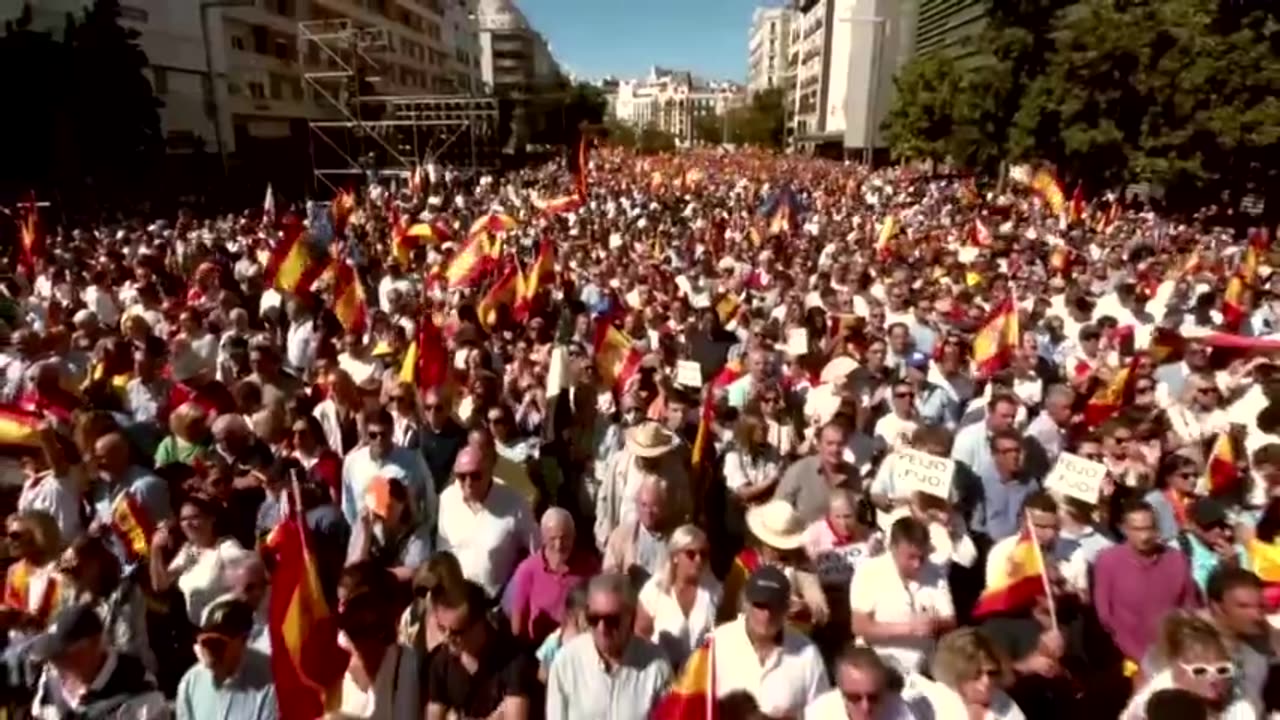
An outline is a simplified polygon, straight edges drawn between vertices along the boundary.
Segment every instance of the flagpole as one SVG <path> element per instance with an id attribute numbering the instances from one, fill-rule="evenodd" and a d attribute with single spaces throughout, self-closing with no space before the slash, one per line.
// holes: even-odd
<path id="1" fill-rule="evenodd" d="M 1058 623 L 1056 613 L 1056 606 L 1052 589 L 1050 585 L 1045 560 L 1040 546 L 1034 534 L 1034 527 L 1031 522 L 1030 509 L 1025 511 L 1025 520 L 1028 533 L 1041 568 L 1040 576 L 1044 587 L 1053 630 L 1058 630 Z"/>

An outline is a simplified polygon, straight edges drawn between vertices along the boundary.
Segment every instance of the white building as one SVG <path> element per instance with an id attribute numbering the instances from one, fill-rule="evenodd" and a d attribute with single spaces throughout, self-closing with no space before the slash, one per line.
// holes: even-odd
<path id="1" fill-rule="evenodd" d="M 619 122 L 639 129 L 651 126 L 673 135 L 681 142 L 691 142 L 695 118 L 707 115 L 722 115 L 745 102 L 746 94 L 742 86 L 728 81 L 705 81 L 686 71 L 675 71 L 654 65 L 646 78 L 618 82 L 617 89 L 606 96 L 611 116 Z"/>
<path id="2" fill-rule="evenodd" d="M 789 8 L 758 8 L 753 12 L 749 41 L 747 90 L 750 95 L 762 90 L 785 85 L 789 78 L 789 67 L 788 62 L 791 38 L 791 25 L 796 12 Z"/>
<path id="3" fill-rule="evenodd" d="M 561 76 L 561 71 L 544 37 L 533 28 L 525 16 L 512 0 L 477 0 L 475 12 L 478 24 L 481 76 L 484 84 L 497 94 L 513 91 L 526 91 L 537 86 L 556 82 Z"/>
<path id="4" fill-rule="evenodd" d="M 917 0 L 797 0 L 798 21 L 793 23 L 791 57 L 796 77 L 790 133 L 794 147 L 809 150 L 839 147 L 847 151 L 883 147 L 881 126 L 895 97 L 893 78 L 913 54 Z"/>

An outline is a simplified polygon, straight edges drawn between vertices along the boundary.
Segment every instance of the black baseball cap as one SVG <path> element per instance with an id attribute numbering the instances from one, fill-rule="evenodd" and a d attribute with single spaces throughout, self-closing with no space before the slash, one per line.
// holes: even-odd
<path id="1" fill-rule="evenodd" d="M 1194 502 L 1190 509 L 1190 518 L 1197 527 L 1208 528 L 1227 524 L 1228 520 L 1227 509 L 1221 502 L 1213 498 L 1200 498 Z"/>
<path id="2" fill-rule="evenodd" d="M 199 630 L 200 634 L 214 634 L 229 637 L 244 637 L 251 633 L 254 623 L 254 610 L 248 603 L 234 596 L 224 595 L 213 602 L 204 611 Z"/>
<path id="3" fill-rule="evenodd" d="M 791 593 L 791 585 L 783 571 L 773 565 L 767 565 L 758 569 L 751 575 L 746 584 L 744 594 L 747 601 L 752 605 L 766 607 L 773 609 L 783 609 L 789 605 Z"/>
<path id="4" fill-rule="evenodd" d="M 32 659 L 37 662 L 44 662 L 56 658 L 70 650 L 77 642 L 93 637 L 104 638 L 104 625 L 93 605 L 86 603 L 78 603 L 59 610 L 55 615 L 44 633 L 33 640 L 29 652 Z"/>

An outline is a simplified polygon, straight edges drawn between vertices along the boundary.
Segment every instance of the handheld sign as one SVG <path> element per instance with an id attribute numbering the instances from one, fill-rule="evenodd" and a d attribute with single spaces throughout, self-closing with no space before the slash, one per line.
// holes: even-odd
<path id="1" fill-rule="evenodd" d="M 697 362 L 684 360 L 677 361 L 675 381 L 677 385 L 692 388 L 701 388 L 703 384 L 702 371 L 701 367 Z"/>
<path id="2" fill-rule="evenodd" d="M 1074 454 L 1064 452 L 1060 456 L 1045 481 L 1045 489 L 1092 504 L 1097 504 L 1107 471 L 1106 466 L 1101 463 L 1089 460 Z"/>
<path id="3" fill-rule="evenodd" d="M 794 328 L 787 331 L 786 352 L 790 355 L 796 357 L 800 357 L 809 353 L 809 340 L 807 328 Z"/>
<path id="4" fill-rule="evenodd" d="M 948 458 L 939 457 L 915 450 L 905 448 L 896 451 L 894 456 L 893 479 L 896 487 L 907 494 L 919 492 L 943 499 L 949 499 L 955 470 L 955 461 Z"/>

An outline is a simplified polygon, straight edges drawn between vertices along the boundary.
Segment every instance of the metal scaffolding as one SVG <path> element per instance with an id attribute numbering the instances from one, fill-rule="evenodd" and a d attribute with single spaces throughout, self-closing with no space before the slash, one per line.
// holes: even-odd
<path id="1" fill-rule="evenodd" d="M 336 191 L 353 177 L 367 176 L 407 178 L 417 166 L 435 165 L 474 171 L 494 168 L 498 165 L 499 112 L 496 98 L 459 95 L 399 95 L 379 93 L 379 87 L 395 86 L 396 78 L 381 76 L 383 66 L 393 74 L 397 66 L 379 59 L 393 49 L 392 38 L 385 29 L 361 28 L 347 18 L 299 22 L 299 54 L 315 72 L 304 72 L 305 83 L 312 88 L 315 98 L 329 109 L 328 117 L 309 121 L 312 165 L 316 183 Z"/>

